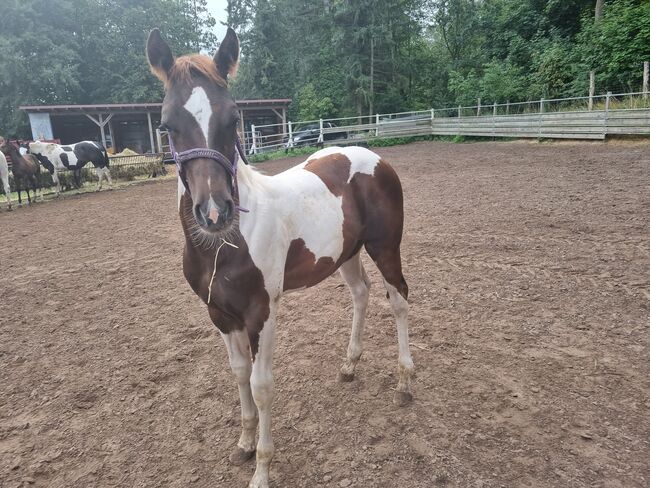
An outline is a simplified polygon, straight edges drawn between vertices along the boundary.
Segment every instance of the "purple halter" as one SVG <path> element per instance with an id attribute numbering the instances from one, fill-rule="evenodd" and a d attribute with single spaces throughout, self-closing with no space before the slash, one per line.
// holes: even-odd
<path id="1" fill-rule="evenodd" d="M 176 164 L 179 176 L 188 194 L 190 194 L 190 190 L 186 179 L 185 172 L 184 163 L 194 159 L 201 158 L 211 159 L 219 164 L 231 175 L 234 197 L 239 201 L 239 195 L 237 181 L 237 153 L 235 159 L 233 163 L 220 152 L 216 150 L 208 148 L 196 148 L 183 151 L 179 153 L 176 151 L 170 134 L 168 134 L 169 145 L 172 157 Z M 249 163 L 241 144 L 239 137 L 237 135 L 236 144 L 236 149 L 243 162 L 248 166 Z M 242 212 L 248 212 L 250 211 L 236 204 L 236 209 Z"/>

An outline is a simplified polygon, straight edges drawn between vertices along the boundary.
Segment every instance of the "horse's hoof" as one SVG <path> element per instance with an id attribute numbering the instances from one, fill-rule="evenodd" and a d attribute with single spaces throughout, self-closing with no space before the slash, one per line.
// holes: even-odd
<path id="1" fill-rule="evenodd" d="M 354 373 L 346 373 L 342 371 L 340 371 L 338 376 L 339 382 L 347 383 L 348 382 L 352 382 L 354 379 Z"/>
<path id="2" fill-rule="evenodd" d="M 230 463 L 236 466 L 242 465 L 254 457 L 255 453 L 255 450 L 248 452 L 237 446 L 234 451 L 230 454 L 229 459 Z"/>
<path id="3" fill-rule="evenodd" d="M 396 391 L 395 391 L 393 399 L 393 402 L 398 406 L 402 407 L 407 405 L 412 402 L 413 398 L 412 394 L 410 392 Z"/>

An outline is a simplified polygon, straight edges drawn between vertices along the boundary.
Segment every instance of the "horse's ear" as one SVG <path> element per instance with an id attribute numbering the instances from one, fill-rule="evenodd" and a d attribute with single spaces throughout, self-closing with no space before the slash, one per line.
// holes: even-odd
<path id="1" fill-rule="evenodd" d="M 225 36 L 217 52 L 214 57 L 218 72 L 224 79 L 227 79 L 228 75 L 233 76 L 236 74 L 238 66 L 239 54 L 239 40 L 234 30 L 229 27 Z"/>
<path id="2" fill-rule="evenodd" d="M 153 29 L 150 33 L 147 42 L 147 57 L 153 73 L 163 82 L 167 80 L 168 74 L 174 63 L 174 57 L 168 45 L 163 39 L 158 29 Z"/>

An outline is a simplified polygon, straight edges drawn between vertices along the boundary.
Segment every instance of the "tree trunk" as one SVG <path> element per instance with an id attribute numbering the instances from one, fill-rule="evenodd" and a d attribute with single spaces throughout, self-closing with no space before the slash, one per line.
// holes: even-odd
<path id="1" fill-rule="evenodd" d="M 371 24 L 370 39 L 370 81 L 369 92 L 370 90 L 369 99 L 369 115 L 372 116 L 374 109 L 374 65 L 375 61 L 374 48 L 374 14 L 373 17 L 373 24 Z"/>
<path id="2" fill-rule="evenodd" d="M 596 22 L 602 19 L 603 13 L 604 0 L 596 0 L 595 13 L 595 18 Z"/>

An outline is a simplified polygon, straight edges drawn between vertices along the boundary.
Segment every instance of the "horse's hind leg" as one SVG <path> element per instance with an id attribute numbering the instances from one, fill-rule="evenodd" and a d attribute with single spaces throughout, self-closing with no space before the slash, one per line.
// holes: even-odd
<path id="1" fill-rule="evenodd" d="M 54 182 L 56 189 L 56 197 L 60 197 L 61 190 L 61 186 L 59 178 L 58 173 L 55 169 L 51 174 L 53 182 Z"/>
<path id="2" fill-rule="evenodd" d="M 347 357 L 341 368 L 339 375 L 340 380 L 346 382 L 352 381 L 356 365 L 358 362 L 362 353 L 362 339 L 369 294 L 370 282 L 366 274 L 360 259 L 360 254 L 358 253 L 340 267 L 339 271 L 349 288 L 352 297 L 353 307 L 353 315 L 351 335 L 347 351 Z"/>
<path id="3" fill-rule="evenodd" d="M 408 322 L 408 287 L 402 273 L 399 244 L 388 247 L 381 243 L 367 243 L 366 248 L 369 254 L 376 264 L 384 279 L 384 282 L 396 321 L 399 351 L 398 364 L 399 380 L 394 396 L 394 402 L 401 406 L 408 404 L 412 400 L 411 379 L 414 370 L 414 366 L 409 347 Z"/>
<path id="4" fill-rule="evenodd" d="M 242 331 L 235 331 L 228 334 L 221 334 L 227 348 L 230 365 L 238 384 L 241 408 L 242 432 L 236 447 L 229 457 L 230 462 L 235 465 L 240 465 L 252 458 L 255 453 L 255 438 L 258 422 L 257 408 L 253 400 L 250 383 L 250 378 L 252 370 L 252 364 L 250 352 L 248 335 Z"/>
<path id="5" fill-rule="evenodd" d="M 103 171 L 106 176 L 109 185 L 109 189 L 112 189 L 113 185 L 111 175 L 110 170 L 108 166 L 106 166 Z"/>
<path id="6" fill-rule="evenodd" d="M 102 187 L 103 171 L 104 170 L 100 167 L 96 167 L 96 173 L 98 177 L 98 181 L 96 191 L 100 191 Z"/>

